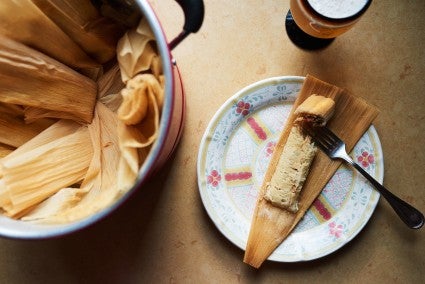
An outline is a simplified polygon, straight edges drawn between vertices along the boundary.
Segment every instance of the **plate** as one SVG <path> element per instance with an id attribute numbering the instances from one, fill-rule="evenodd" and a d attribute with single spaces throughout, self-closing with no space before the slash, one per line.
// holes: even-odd
<path id="1" fill-rule="evenodd" d="M 235 245 L 245 250 L 258 192 L 261 185 L 276 142 L 302 85 L 304 77 L 285 76 L 266 79 L 253 84 L 241 90 L 224 103 L 211 120 L 202 139 L 198 155 L 197 170 L 199 191 L 204 206 L 209 216 L 220 232 Z M 354 238 L 363 228 L 371 216 L 379 199 L 379 195 L 365 179 L 347 166 L 342 165 L 324 188 L 304 217 L 294 230 L 270 256 L 269 260 L 283 262 L 291 262 L 311 260 L 325 256 L 337 250 Z M 383 179 L 383 156 L 379 138 L 375 129 L 372 125 L 358 142 L 350 154 L 366 171 L 382 183 Z"/>

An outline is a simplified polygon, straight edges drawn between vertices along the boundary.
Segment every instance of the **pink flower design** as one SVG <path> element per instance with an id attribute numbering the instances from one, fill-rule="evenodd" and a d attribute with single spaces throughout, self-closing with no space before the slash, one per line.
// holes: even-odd
<path id="1" fill-rule="evenodd" d="M 361 155 L 357 157 L 357 161 L 365 168 L 367 168 L 369 165 L 374 163 L 374 158 L 373 154 L 371 154 L 366 151 L 362 151 Z"/>
<path id="2" fill-rule="evenodd" d="M 217 187 L 219 183 L 221 180 L 221 175 L 219 174 L 217 170 L 212 170 L 210 174 L 207 177 L 207 183 L 212 185 L 213 187 Z"/>
<path id="3" fill-rule="evenodd" d="M 250 104 L 241 100 L 237 104 L 236 113 L 239 114 L 243 114 L 241 115 L 245 116 L 249 114 L 249 110 L 251 106 Z"/>
<path id="4" fill-rule="evenodd" d="M 266 156 L 269 157 L 272 155 L 275 149 L 276 143 L 274 142 L 268 142 L 266 146 Z"/>
<path id="5" fill-rule="evenodd" d="M 336 224 L 335 222 L 331 222 L 329 225 L 329 233 L 337 238 L 340 238 L 342 236 L 343 230 L 343 226 L 341 224 L 337 225 Z"/>

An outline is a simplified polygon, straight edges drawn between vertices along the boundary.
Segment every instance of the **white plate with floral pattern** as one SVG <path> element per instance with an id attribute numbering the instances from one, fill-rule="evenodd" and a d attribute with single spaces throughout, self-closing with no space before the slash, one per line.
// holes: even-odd
<path id="1" fill-rule="evenodd" d="M 246 245 L 257 196 L 257 191 L 260 187 L 277 139 L 284 126 L 292 106 L 303 83 L 304 77 L 286 76 L 266 79 L 253 84 L 241 90 L 233 96 L 220 108 L 211 121 L 202 139 L 198 157 L 197 169 L 199 190 L 203 204 L 208 214 L 221 233 L 237 246 L 244 250 Z M 276 249 L 268 259 L 283 262 L 292 262 L 316 259 L 329 254 L 340 248 L 354 238 L 366 224 L 373 212 L 379 199 L 379 195 L 364 178 L 347 166 L 341 165 L 299 224 L 283 243 Z M 358 142 L 350 154 L 369 173 L 382 183 L 383 179 L 383 156 L 379 138 L 375 129 L 372 125 Z"/>

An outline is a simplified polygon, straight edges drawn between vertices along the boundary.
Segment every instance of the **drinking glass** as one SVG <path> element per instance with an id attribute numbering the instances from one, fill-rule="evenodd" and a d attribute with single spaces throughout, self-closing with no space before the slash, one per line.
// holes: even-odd
<path id="1" fill-rule="evenodd" d="M 286 17 L 286 29 L 288 36 L 294 44 L 301 48 L 311 50 L 323 48 L 330 44 L 335 38 L 349 30 L 361 17 L 371 4 L 372 0 L 290 0 L 290 9 Z"/>

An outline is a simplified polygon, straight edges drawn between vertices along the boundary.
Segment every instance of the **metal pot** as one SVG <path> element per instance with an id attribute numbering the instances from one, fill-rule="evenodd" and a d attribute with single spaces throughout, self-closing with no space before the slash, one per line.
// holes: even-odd
<path id="1" fill-rule="evenodd" d="M 202 24 L 204 13 L 204 6 L 202 0 L 176 0 L 183 10 L 185 17 L 185 23 L 182 32 L 174 39 L 169 44 L 158 19 L 149 3 L 143 0 L 107 0 L 117 7 L 137 9 L 147 20 L 155 36 L 158 50 L 162 60 L 163 70 L 165 77 L 165 91 L 164 104 L 162 112 L 158 137 L 151 150 L 147 158 L 140 169 L 137 180 L 133 188 L 115 203 L 109 207 L 83 220 L 69 224 L 53 225 L 33 224 L 0 216 L 0 235 L 4 237 L 20 239 L 40 239 L 60 236 L 74 232 L 83 229 L 105 217 L 121 205 L 139 188 L 160 169 L 169 158 L 175 149 L 178 143 L 182 132 L 185 113 L 185 101 L 182 82 L 178 68 L 171 54 L 171 50 L 175 47 L 189 34 L 198 31 Z M 91 1 L 95 4 L 100 1 Z"/>

